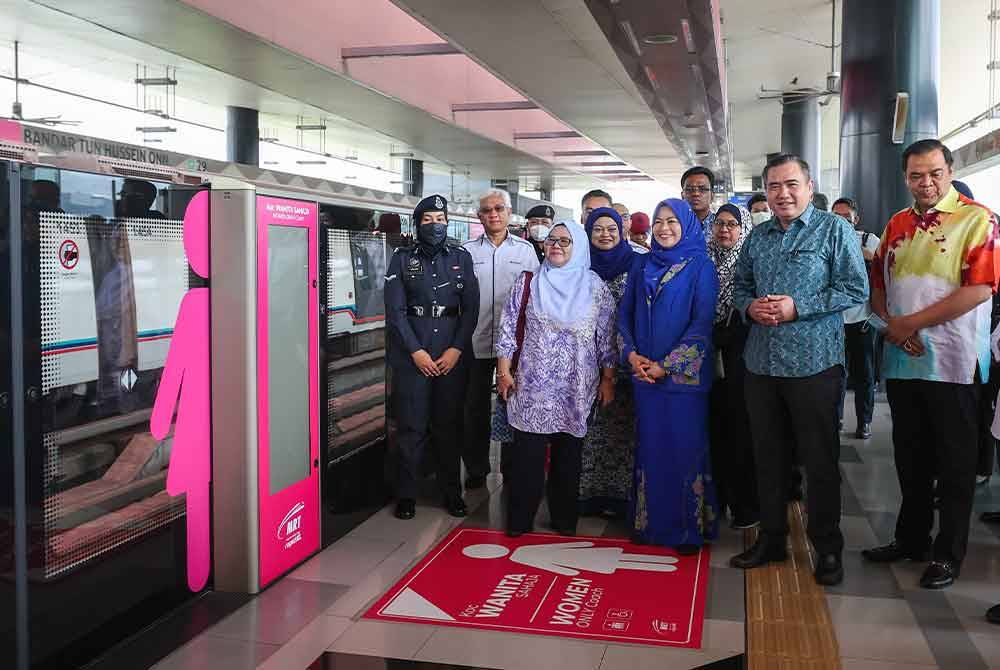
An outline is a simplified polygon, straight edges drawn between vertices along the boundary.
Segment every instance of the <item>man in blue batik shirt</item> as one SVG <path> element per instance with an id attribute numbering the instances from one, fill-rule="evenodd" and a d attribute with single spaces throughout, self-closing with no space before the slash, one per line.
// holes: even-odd
<path id="1" fill-rule="evenodd" d="M 750 568 L 786 559 L 787 516 L 785 495 L 791 444 L 805 469 L 807 481 L 808 535 L 817 553 L 816 582 L 835 586 L 843 580 L 842 551 L 838 413 L 840 379 L 844 363 L 844 331 L 841 312 L 866 302 L 869 288 L 862 255 L 853 228 L 841 218 L 815 208 L 811 203 L 814 191 L 808 164 L 796 155 L 783 154 L 769 160 L 762 175 L 773 219 L 754 228 L 738 259 L 734 282 L 734 306 L 752 325 L 744 355 L 747 368 L 746 395 L 754 444 L 761 509 L 761 532 L 753 548 L 730 559 L 733 567 Z"/>

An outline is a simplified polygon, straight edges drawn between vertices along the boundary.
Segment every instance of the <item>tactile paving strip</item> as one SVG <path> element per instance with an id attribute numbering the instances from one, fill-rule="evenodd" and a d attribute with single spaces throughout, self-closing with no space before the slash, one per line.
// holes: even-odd
<path id="1" fill-rule="evenodd" d="M 747 654 L 750 670 L 838 670 L 841 666 L 838 646 L 823 587 L 815 583 L 812 562 L 801 505 L 796 503 L 789 505 L 789 556 L 788 561 L 746 571 L 746 596 Z"/>

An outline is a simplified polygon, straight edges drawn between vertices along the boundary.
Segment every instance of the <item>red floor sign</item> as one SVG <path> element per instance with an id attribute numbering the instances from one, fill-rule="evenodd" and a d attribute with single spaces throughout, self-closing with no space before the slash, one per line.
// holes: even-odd
<path id="1" fill-rule="evenodd" d="M 478 529 L 455 529 L 366 613 L 364 618 L 478 628 L 611 641 L 700 648 L 709 564 L 709 548 L 694 556 L 678 556 L 668 548 L 632 544 L 624 540 L 532 534 L 513 539 L 498 531 Z"/>

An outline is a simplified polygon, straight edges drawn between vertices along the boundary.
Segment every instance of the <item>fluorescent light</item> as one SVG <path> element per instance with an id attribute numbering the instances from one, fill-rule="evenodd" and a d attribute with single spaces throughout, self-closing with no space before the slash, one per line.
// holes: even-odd
<path id="1" fill-rule="evenodd" d="M 688 53 L 695 54 L 696 50 L 692 32 L 689 21 L 686 19 L 681 19 L 680 22 L 683 36 Z"/>
<path id="2" fill-rule="evenodd" d="M 629 41 L 636 55 L 637 56 L 641 57 L 642 54 L 640 45 L 632 26 L 629 20 L 624 20 L 619 24 Z"/>

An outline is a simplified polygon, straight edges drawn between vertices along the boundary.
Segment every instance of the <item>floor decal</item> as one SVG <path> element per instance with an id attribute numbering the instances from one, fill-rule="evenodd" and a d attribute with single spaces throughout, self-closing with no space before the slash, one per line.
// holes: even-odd
<path id="1" fill-rule="evenodd" d="M 499 531 L 459 528 L 443 539 L 429 554 L 371 607 L 364 618 L 476 628 L 607 641 L 700 648 L 709 570 L 709 547 L 694 556 L 679 556 L 669 548 L 639 545 L 611 538 L 571 537 L 532 533 L 513 539 Z"/>

